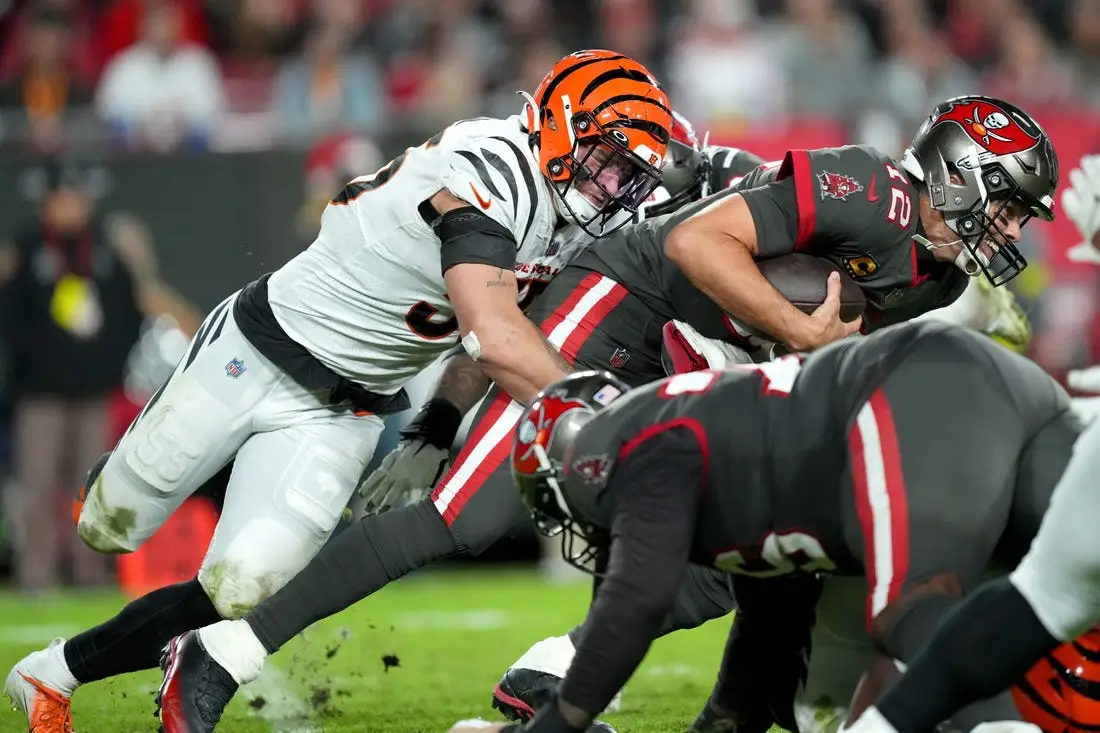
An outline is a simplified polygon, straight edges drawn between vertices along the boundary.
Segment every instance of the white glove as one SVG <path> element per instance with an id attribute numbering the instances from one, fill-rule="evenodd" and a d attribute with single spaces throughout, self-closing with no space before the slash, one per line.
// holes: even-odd
<path id="1" fill-rule="evenodd" d="M 1100 393 L 1100 366 L 1094 366 L 1083 369 L 1069 371 L 1067 375 L 1067 386 L 1074 390 L 1092 393 Z"/>
<path id="2" fill-rule="evenodd" d="M 745 364 L 752 363 L 752 359 L 747 352 L 729 343 L 703 336 L 685 322 L 673 320 L 666 323 L 663 329 L 662 361 L 667 375 L 703 369 L 721 369 L 731 364 Z"/>
<path id="3" fill-rule="evenodd" d="M 1075 225 L 1083 238 L 1082 242 L 1071 248 L 1068 252 L 1069 260 L 1077 262 L 1088 262 L 1100 264 L 1100 254 L 1092 244 L 1093 237 L 1100 228 L 1100 155 L 1086 155 L 1079 161 L 1079 167 L 1070 171 L 1069 176 L 1070 185 L 1062 193 L 1062 204 L 1066 214 Z"/>
<path id="4" fill-rule="evenodd" d="M 1070 399 L 1071 409 L 1081 420 L 1085 424 L 1091 423 L 1100 413 L 1100 397 L 1074 397 Z"/>
<path id="5" fill-rule="evenodd" d="M 449 458 L 449 450 L 432 446 L 420 438 L 410 438 L 401 441 L 396 448 L 387 455 L 379 467 L 370 474 L 360 487 L 359 494 L 367 500 L 367 510 L 372 513 L 378 513 L 399 505 L 404 498 L 411 496 L 418 498 L 429 490 L 440 477 Z"/>

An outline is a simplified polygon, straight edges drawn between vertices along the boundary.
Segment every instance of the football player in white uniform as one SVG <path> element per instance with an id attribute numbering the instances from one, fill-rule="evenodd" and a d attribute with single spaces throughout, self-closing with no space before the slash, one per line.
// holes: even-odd
<path id="1" fill-rule="evenodd" d="M 417 148 L 410 148 L 376 173 L 353 180 L 325 209 L 316 241 L 288 264 L 228 297 L 210 313 L 181 363 L 117 445 L 90 473 L 77 527 L 83 542 L 104 553 L 132 552 L 154 533 L 181 503 L 232 459 L 233 468 L 220 521 L 197 578 L 138 598 L 106 623 L 23 658 L 11 671 L 4 687 L 35 733 L 63 733 L 71 730 L 70 696 L 80 684 L 155 666 L 168 639 L 223 618 L 237 618 L 286 583 L 307 564 L 333 530 L 373 451 L 385 415 L 408 407 L 402 384 L 458 341 L 496 383 L 521 402 L 567 371 L 556 351 L 524 315 L 519 304 L 533 283 L 556 268 L 552 234 L 565 221 L 597 237 L 627 223 L 658 184 L 671 124 L 668 99 L 648 70 L 630 58 L 608 51 L 582 51 L 559 61 L 517 115 L 507 119 L 475 119 L 455 123 Z"/>
<path id="2" fill-rule="evenodd" d="M 448 460 L 463 417 L 473 409 L 489 388 L 490 379 L 461 349 L 448 356 L 434 393 L 410 424 L 402 430 L 402 442 L 364 482 L 360 490 L 370 511 L 383 511 L 410 497 L 418 498 L 438 481 Z M 688 120 L 673 111 L 673 125 L 662 171 L 662 184 L 639 211 L 636 220 L 668 213 L 737 182 L 744 173 L 762 162 L 760 158 L 744 150 L 722 146 L 704 145 Z M 593 239 L 576 225 L 555 231 L 554 241 L 559 243 L 559 270 L 590 243 Z"/>

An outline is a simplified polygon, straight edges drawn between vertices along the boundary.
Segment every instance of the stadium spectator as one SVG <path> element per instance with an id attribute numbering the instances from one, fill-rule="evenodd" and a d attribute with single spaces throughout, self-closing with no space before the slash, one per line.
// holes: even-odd
<path id="1" fill-rule="evenodd" d="M 369 55 L 351 47 L 362 32 L 364 20 L 358 0 L 327 0 L 316 4 L 313 25 L 306 38 L 304 53 L 283 65 L 276 79 L 272 108 L 285 133 L 293 140 L 307 140 L 311 135 L 323 134 L 337 129 L 376 130 L 385 120 L 385 97 L 381 71 Z"/>
<path id="2" fill-rule="evenodd" d="M 209 144 L 224 105 L 224 98 L 219 71 L 215 59 L 207 49 L 187 42 L 181 35 L 182 10 L 172 1 L 147 6 L 141 20 L 141 40 L 114 58 L 105 69 L 98 93 L 97 103 L 100 114 L 129 145 L 163 150 L 181 145 L 187 148 L 203 148 Z"/>
<path id="3" fill-rule="evenodd" d="M 141 41 L 144 34 L 142 29 L 149 13 L 158 11 L 161 6 L 169 4 L 176 6 L 180 14 L 180 40 L 184 43 L 206 46 L 208 42 L 208 31 L 201 0 L 115 0 L 106 4 L 98 24 L 98 33 L 101 43 L 101 56 L 103 64 L 109 63 L 115 56 Z"/>
<path id="4" fill-rule="evenodd" d="M 92 191 L 99 171 L 71 162 L 53 161 L 28 176 L 28 190 L 42 189 L 40 215 L 19 230 L 5 252 L 6 265 L 0 285 L 0 337 L 7 346 L 14 404 L 14 462 L 16 485 L 10 529 L 17 545 L 15 576 L 21 588 L 40 590 L 56 585 L 61 578 L 61 558 L 64 539 L 75 540 L 66 511 L 59 511 L 83 481 L 84 473 L 107 447 L 109 424 L 108 394 L 121 384 L 123 368 L 141 321 L 133 279 L 93 213 Z M 73 540 L 69 544 L 73 580 L 81 586 L 101 586 L 110 578 L 105 558 Z"/>
<path id="5" fill-rule="evenodd" d="M 1100 77 L 1100 0 L 1074 0 L 1066 7 L 1066 25 L 1069 30 L 1071 44 L 1071 53 L 1070 60 L 1076 75 L 1075 82 L 1092 108 L 1100 108 L 1100 87 L 1092 81 Z"/>
<path id="6" fill-rule="evenodd" d="M 1023 12 L 1011 15 L 1002 21 L 998 29 L 999 63 L 988 75 L 983 86 L 988 93 L 1011 99 L 1022 105 L 1034 105 L 1042 103 L 1059 103 L 1071 100 L 1076 94 L 1073 76 L 1064 59 L 1057 53 L 1043 28 L 1031 17 Z"/>
<path id="7" fill-rule="evenodd" d="M 788 20 L 779 36 L 779 47 L 789 88 L 791 113 L 812 117 L 825 115 L 848 122 L 865 105 L 872 87 L 870 75 L 871 43 L 866 29 L 835 0 L 787 0 Z"/>
<path id="8" fill-rule="evenodd" d="M 769 35 L 759 23 L 753 4 L 747 0 L 692 0 L 680 36 L 675 42 L 668 62 L 670 91 L 676 101 L 677 109 L 702 130 L 709 130 L 714 134 L 736 134 L 744 126 L 759 128 L 773 127 L 785 120 L 787 111 L 787 82 Z M 725 73 L 718 71 L 736 69 L 736 73 Z"/>
<path id="9" fill-rule="evenodd" d="M 71 110 L 88 106 L 92 99 L 91 89 L 71 70 L 69 61 L 72 38 L 72 15 L 64 9 L 45 4 L 30 8 L 21 40 L 22 52 L 15 71 L 0 84 L 0 107 L 6 123 L 14 122 L 27 125 L 32 139 L 41 147 L 54 150 L 61 144 L 64 116 Z"/>

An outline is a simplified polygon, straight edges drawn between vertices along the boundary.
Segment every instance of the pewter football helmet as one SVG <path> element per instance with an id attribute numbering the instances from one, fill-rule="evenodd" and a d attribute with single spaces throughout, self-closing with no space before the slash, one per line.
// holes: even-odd
<path id="1" fill-rule="evenodd" d="M 925 184 L 933 207 L 943 214 L 946 223 L 966 249 L 956 263 L 970 275 L 982 273 L 996 286 L 1008 282 L 1027 266 L 1026 260 L 998 223 L 998 218 L 1013 201 L 1023 205 L 1028 213 L 1025 220 L 1034 215 L 1049 221 L 1053 219 L 1054 194 L 1058 178 L 1058 160 L 1050 139 L 1034 119 L 1015 105 L 991 97 L 977 95 L 952 98 L 937 106 L 918 131 L 901 162 L 908 173 Z M 926 247 L 942 246 L 923 240 Z"/>

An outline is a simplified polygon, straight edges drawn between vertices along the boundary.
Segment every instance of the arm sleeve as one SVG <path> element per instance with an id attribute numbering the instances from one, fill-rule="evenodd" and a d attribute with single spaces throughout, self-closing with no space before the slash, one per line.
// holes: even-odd
<path id="1" fill-rule="evenodd" d="M 512 271 L 516 264 L 516 248 L 514 239 L 509 231 L 474 207 L 462 207 L 447 212 L 435 220 L 432 227 L 441 243 L 441 269 L 444 274 L 453 266 L 466 263 L 489 265 Z"/>
<path id="2" fill-rule="evenodd" d="M 593 718 L 602 712 L 640 664 L 677 597 L 687 568 L 693 535 L 698 498 L 705 467 L 703 455 L 695 436 L 685 428 L 674 428 L 657 434 L 640 445 L 617 467 L 601 500 L 612 502 L 611 547 L 607 572 L 601 583 L 585 624 L 586 632 L 560 689 L 560 702 L 589 714 Z"/>

